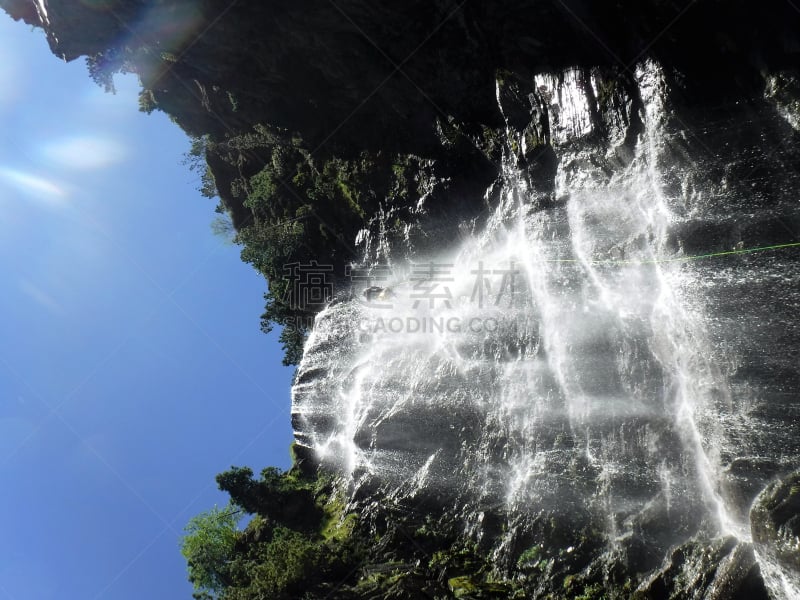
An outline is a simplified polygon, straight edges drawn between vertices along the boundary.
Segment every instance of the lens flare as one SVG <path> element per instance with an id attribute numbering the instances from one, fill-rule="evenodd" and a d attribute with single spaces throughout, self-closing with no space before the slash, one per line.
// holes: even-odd
<path id="1" fill-rule="evenodd" d="M 123 145 L 111 139 L 88 136 L 81 136 L 57 140 L 46 145 L 42 150 L 42 154 L 45 159 L 61 167 L 78 170 L 91 170 L 103 168 L 121 161 L 126 155 L 126 151 Z"/>
<path id="2" fill-rule="evenodd" d="M 61 304 L 51 295 L 38 286 L 28 280 L 21 280 L 19 284 L 19 289 L 23 294 L 35 303 L 49 311 L 56 314 L 63 314 L 64 310 Z"/>
<path id="3" fill-rule="evenodd" d="M 59 208 L 66 205 L 67 193 L 63 187 L 43 177 L 22 171 L 8 168 L 0 167 L 0 183 L 5 183 L 20 192 L 32 199 L 48 207 Z M 6 195 L 2 194 L 0 198 Z"/>
<path id="4" fill-rule="evenodd" d="M 189 41 L 194 34 L 199 33 L 199 28 L 202 21 L 202 14 L 197 8 L 189 3 L 183 3 L 176 6 L 168 6 L 158 5 L 153 7 L 143 15 L 137 29 L 159 40 L 159 46 L 168 51 L 179 51 Z"/>

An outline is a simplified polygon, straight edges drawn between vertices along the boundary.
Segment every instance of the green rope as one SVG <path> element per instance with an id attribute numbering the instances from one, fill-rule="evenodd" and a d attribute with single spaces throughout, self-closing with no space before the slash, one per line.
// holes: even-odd
<path id="1" fill-rule="evenodd" d="M 674 262 L 683 262 L 725 256 L 746 254 L 770 250 L 782 249 L 787 248 L 800 247 L 800 242 L 740 249 L 735 250 L 697 255 L 663 259 L 645 260 L 640 261 L 634 260 L 594 260 L 586 261 L 590 264 L 602 264 L 617 265 L 624 264 L 635 265 L 656 264 Z M 542 262 L 567 263 L 580 263 L 584 261 L 577 259 L 550 259 Z"/>

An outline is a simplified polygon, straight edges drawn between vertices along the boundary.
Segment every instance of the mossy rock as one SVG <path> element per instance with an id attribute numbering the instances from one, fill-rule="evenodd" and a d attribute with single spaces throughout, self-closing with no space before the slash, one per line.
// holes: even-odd
<path id="1" fill-rule="evenodd" d="M 448 586 L 455 598 L 467 600 L 499 599 L 508 597 L 511 590 L 508 584 L 493 582 L 481 581 L 477 580 L 471 576 L 466 575 L 448 579 Z"/>

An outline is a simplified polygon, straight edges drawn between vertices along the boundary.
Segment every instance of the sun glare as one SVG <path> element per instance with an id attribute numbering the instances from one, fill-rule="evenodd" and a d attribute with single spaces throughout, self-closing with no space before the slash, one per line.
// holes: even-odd
<path id="1" fill-rule="evenodd" d="M 67 193 L 65 189 L 52 181 L 34 174 L 4 167 L 0 167 L 0 184 L 7 184 L 0 187 L 0 199 L 9 199 L 6 193 L 2 193 L 2 187 L 10 187 L 30 198 L 50 208 L 59 208 L 66 205 Z"/>
<path id="2" fill-rule="evenodd" d="M 90 136 L 77 136 L 56 140 L 46 144 L 42 149 L 42 155 L 48 161 L 60 167 L 77 170 L 91 170 L 103 168 L 121 161 L 127 155 L 124 146 L 112 139 Z"/>

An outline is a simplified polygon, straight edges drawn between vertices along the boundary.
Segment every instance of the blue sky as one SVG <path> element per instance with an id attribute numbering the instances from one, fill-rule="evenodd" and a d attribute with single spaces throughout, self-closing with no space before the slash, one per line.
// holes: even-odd
<path id="1" fill-rule="evenodd" d="M 215 487 L 214 475 L 232 465 L 287 467 L 290 438 L 289 389 L 292 370 L 279 365 L 282 353 L 274 335 L 266 336 L 258 330 L 266 282 L 239 260 L 239 248 L 225 244 L 211 233 L 214 202 L 199 196 L 197 177 L 180 163 L 190 142 L 163 114 L 144 115 L 138 111 L 136 78 L 117 78 L 117 95 L 106 94 L 89 79 L 82 61 L 65 64 L 50 54 L 43 34 L 0 13 L 0 546 L 0 600 L 191 598 L 177 540 L 189 517 L 227 499 Z"/>

